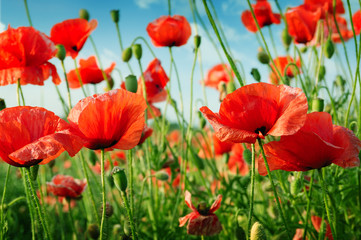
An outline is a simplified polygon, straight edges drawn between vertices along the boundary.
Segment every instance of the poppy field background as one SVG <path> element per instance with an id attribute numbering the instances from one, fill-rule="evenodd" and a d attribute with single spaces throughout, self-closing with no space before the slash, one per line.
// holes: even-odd
<path id="1" fill-rule="evenodd" d="M 359 69 L 361 52 L 361 3 L 349 0 L 243 1 L 148 0 L 92 2 L 78 1 L 55 2 L 31 1 L 1 1 L 0 30 L 0 169 L 0 239 L 294 239 L 359 239 L 361 235 L 361 175 L 359 155 L 361 147 L 361 78 Z"/>

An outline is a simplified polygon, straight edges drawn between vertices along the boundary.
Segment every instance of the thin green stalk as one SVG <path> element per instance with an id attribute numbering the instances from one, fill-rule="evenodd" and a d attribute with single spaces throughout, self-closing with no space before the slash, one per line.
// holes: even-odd
<path id="1" fill-rule="evenodd" d="M 188 134 L 190 134 L 191 126 L 192 128 L 193 116 L 193 85 L 193 81 L 194 71 L 196 64 L 198 51 L 198 47 L 195 48 L 195 49 L 193 65 L 192 66 L 190 82 L 191 87 L 190 90 L 190 118 L 188 128 Z M 190 137 L 189 140 L 191 140 Z"/>
<path id="2" fill-rule="evenodd" d="M 3 194 L 2 193 L 1 203 L 0 208 L 1 206 L 0 219 L 0 226 L 1 239 L 3 239 L 3 221 L 4 204 L 5 198 L 7 187 L 9 176 L 11 168 L 11 166 L 9 163 L 8 168 L 6 174 L 4 185 Z"/>
<path id="3" fill-rule="evenodd" d="M 132 239 L 137 239 L 137 234 L 135 230 L 135 227 L 132 212 L 131 214 L 131 210 L 128 202 L 127 196 L 125 191 L 121 191 L 121 194 L 123 202 L 127 211 L 128 216 L 130 224 L 132 235 Z"/>
<path id="4" fill-rule="evenodd" d="M 60 226 L 61 235 L 61 239 L 63 240 L 65 239 L 64 232 L 64 224 L 63 213 L 63 209 L 61 207 L 59 200 L 59 198 L 57 198 L 56 204 L 56 208 L 57 206 L 60 222 L 61 228 Z"/>
<path id="5" fill-rule="evenodd" d="M 322 169 L 318 169 L 319 177 L 322 189 L 325 208 L 329 224 L 330 224 L 331 231 L 334 238 L 337 239 L 336 224 L 333 220 L 331 216 L 331 215 L 328 203 L 328 194 L 326 185 L 324 179 L 324 171 L 323 173 Z"/>
<path id="6" fill-rule="evenodd" d="M 32 198 L 31 200 L 28 184 L 26 178 L 24 169 L 22 168 L 20 168 L 21 173 L 23 181 L 24 187 L 25 192 L 28 206 L 29 210 L 30 219 L 32 236 L 32 240 L 35 240 L 35 231 L 36 233 L 35 226 L 35 220 L 36 222 L 34 215 L 36 215 L 36 213 L 34 213 L 34 208 Z"/>
<path id="7" fill-rule="evenodd" d="M 304 187 L 304 193 L 306 194 L 307 200 L 306 214 L 304 230 L 303 236 L 303 240 L 306 240 L 307 232 L 308 228 L 308 224 L 310 216 L 310 211 L 311 199 L 312 195 L 313 183 L 315 172 L 316 171 L 313 171 L 311 176 L 309 190 L 309 194 L 307 195 L 306 187 Z"/>
<path id="8" fill-rule="evenodd" d="M 117 21 L 115 24 L 116 28 L 116 32 L 117 32 L 118 39 L 120 46 L 121 52 L 125 51 L 124 50 L 122 42 L 121 35 L 119 27 L 119 23 Z M 133 74 L 134 76 L 134 73 L 128 61 L 127 64 L 127 65 L 132 75 Z"/>
<path id="9" fill-rule="evenodd" d="M 171 64 L 173 64 L 176 75 L 178 87 L 179 94 L 180 100 L 180 105 L 182 116 L 183 118 L 184 116 L 184 112 L 183 97 L 181 87 L 179 74 L 174 60 L 172 52 L 172 48 L 170 46 L 169 49 L 170 56 L 171 62 Z"/>
<path id="10" fill-rule="evenodd" d="M 68 81 L 65 67 L 64 62 L 65 61 L 61 60 L 61 63 L 64 74 L 65 79 L 66 83 L 68 98 L 68 102 L 69 112 L 72 108 L 72 106 L 71 99 L 70 90 Z"/>
<path id="11" fill-rule="evenodd" d="M 79 69 L 77 65 L 76 59 L 74 59 L 74 62 L 76 74 L 78 78 L 79 82 L 80 85 L 84 95 L 84 97 L 87 97 L 87 94 L 84 87 L 80 73 Z"/>
<path id="12" fill-rule="evenodd" d="M 24 0 L 24 2 L 26 13 L 29 23 L 30 26 L 33 26 L 31 19 L 29 10 L 27 2 L 27 0 Z"/>
<path id="13" fill-rule="evenodd" d="M 261 152 L 263 158 L 267 171 L 268 175 L 276 200 L 279 212 L 281 213 L 281 216 L 289 239 L 292 239 L 290 233 L 287 223 L 287 221 L 282 208 L 281 207 L 277 192 L 277 191 L 274 184 L 272 176 L 265 153 L 263 147 L 263 145 L 261 139 L 257 139 Z"/>
<path id="14" fill-rule="evenodd" d="M 106 238 L 105 236 L 107 234 L 105 233 L 104 232 L 106 217 L 105 215 L 106 211 L 106 198 L 105 179 L 104 160 L 104 149 L 101 149 L 101 176 L 102 194 L 102 208 L 103 206 L 102 213 L 100 229 L 100 240 L 102 240 Z"/>
<path id="15" fill-rule="evenodd" d="M 20 96 L 22 101 L 23 102 L 23 106 L 25 106 L 25 102 L 24 97 L 21 86 L 20 79 L 20 77 L 17 81 L 17 98 L 18 106 L 20 106 L 21 105 L 20 100 Z"/>
<path id="16" fill-rule="evenodd" d="M 72 235 L 72 239 L 74 235 L 75 233 L 75 239 L 78 239 L 77 232 L 75 226 L 75 224 L 72 211 L 71 203 L 71 199 L 69 198 L 66 199 L 66 200 L 68 204 L 68 209 L 70 221 L 71 227 L 73 232 Z"/>
<path id="17" fill-rule="evenodd" d="M 59 99 L 63 108 L 65 115 L 68 116 L 69 111 L 68 107 L 67 107 L 65 102 L 62 96 L 61 95 L 61 94 L 57 85 L 54 84 L 56 91 L 59 97 Z"/>
<path id="18" fill-rule="evenodd" d="M 128 150 L 128 165 L 129 183 L 129 189 L 130 207 L 132 216 L 134 216 L 134 203 L 133 186 L 134 188 L 133 179 L 133 158 L 132 149 Z"/>
<path id="19" fill-rule="evenodd" d="M 249 207 L 248 222 L 247 233 L 249 234 L 251 229 L 252 223 L 253 210 L 254 198 L 254 192 L 255 174 L 255 144 L 252 144 L 251 146 L 252 150 L 252 154 L 251 171 L 251 198 L 249 202 L 250 203 Z"/>
<path id="20" fill-rule="evenodd" d="M 218 39 L 225 54 L 231 66 L 231 67 L 235 74 L 240 84 L 240 86 L 244 86 L 243 80 L 242 79 L 234 62 L 232 58 L 228 52 L 223 42 L 216 25 L 214 20 L 211 14 L 207 4 L 206 0 L 202 0 L 209 20 Z"/>
<path id="21" fill-rule="evenodd" d="M 168 0 L 168 15 L 171 16 L 171 0 Z"/>

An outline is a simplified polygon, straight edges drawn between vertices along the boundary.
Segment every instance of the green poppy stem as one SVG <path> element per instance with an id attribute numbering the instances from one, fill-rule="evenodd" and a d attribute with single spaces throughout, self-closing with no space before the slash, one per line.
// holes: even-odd
<path id="1" fill-rule="evenodd" d="M 253 208 L 254 200 L 254 192 L 255 174 L 255 144 L 252 144 L 251 146 L 252 150 L 252 154 L 251 171 L 251 198 L 249 202 L 250 202 L 249 208 L 248 223 L 247 232 L 249 233 L 251 229 L 252 225 Z"/>
<path id="2" fill-rule="evenodd" d="M 8 168 L 6 174 L 4 185 L 3 193 L 2 195 L 0 209 L 0 230 L 1 238 L 2 240 L 4 236 L 3 229 L 4 231 L 4 226 L 3 222 L 4 220 L 3 216 L 4 218 L 3 212 L 4 214 L 4 205 L 6 193 L 8 181 L 11 168 L 11 166 L 9 163 Z"/>
<path id="3" fill-rule="evenodd" d="M 31 19 L 29 10 L 27 2 L 27 0 L 24 0 L 24 2 L 26 13 L 29 23 L 29 24 L 32 28 L 33 25 Z"/>
<path id="4" fill-rule="evenodd" d="M 129 151 L 128 149 L 128 165 L 129 183 L 129 188 L 130 206 L 132 216 L 134 216 L 134 204 L 133 187 L 134 187 L 133 180 L 133 153 L 131 148 Z M 139 209 L 138 210 L 139 212 Z"/>
<path id="5" fill-rule="evenodd" d="M 74 236 L 75 233 L 75 239 L 78 239 L 77 232 L 75 226 L 74 218 L 73 216 L 71 204 L 71 200 L 70 198 L 66 198 L 66 199 L 68 206 L 69 215 L 71 227 L 73 232 L 72 237 Z"/>
<path id="6" fill-rule="evenodd" d="M 135 228 L 134 220 L 133 217 L 128 201 L 127 196 L 125 191 L 121 191 L 121 194 L 123 202 L 127 211 L 128 216 L 130 224 L 132 235 L 132 239 L 137 239 L 137 234 Z"/>
<path id="7" fill-rule="evenodd" d="M 313 171 L 311 177 L 310 181 L 309 192 L 308 197 L 307 194 L 306 188 L 304 188 L 304 191 L 307 197 L 306 217 L 305 222 L 303 237 L 303 240 L 306 240 L 307 232 L 308 228 L 308 224 L 310 215 L 310 210 L 311 200 L 313 183 L 315 172 L 316 171 Z"/>
<path id="8" fill-rule="evenodd" d="M 69 112 L 72 108 L 71 97 L 70 91 L 69 84 L 67 76 L 65 67 L 64 62 L 65 61 L 61 60 L 61 63 L 64 74 L 64 76 L 66 84 L 68 97 L 68 104 Z"/>
<path id="9" fill-rule="evenodd" d="M 273 179 L 268 163 L 266 156 L 264 151 L 262 142 L 260 138 L 257 139 L 260 148 L 263 159 L 265 164 L 270 182 L 273 190 L 278 209 L 281 214 L 282 219 L 287 233 L 288 237 L 290 240 L 292 239 L 290 233 L 286 218 L 280 203 L 276 188 L 275 187 L 273 180 Z"/>
<path id="10" fill-rule="evenodd" d="M 102 240 L 106 238 L 106 236 L 105 238 L 106 233 L 104 233 L 104 230 L 106 222 L 106 215 L 105 217 L 106 211 L 106 197 L 105 184 L 105 180 L 104 159 L 104 149 L 101 149 L 101 177 L 102 195 L 102 208 L 103 206 L 102 212 L 100 230 L 100 240 Z"/>

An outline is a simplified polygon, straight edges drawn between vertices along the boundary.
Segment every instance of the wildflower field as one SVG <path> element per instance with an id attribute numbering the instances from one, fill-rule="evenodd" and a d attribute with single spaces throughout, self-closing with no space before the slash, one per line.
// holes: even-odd
<path id="1" fill-rule="evenodd" d="M 16 15 L 5 25 L 0 18 L 0 239 L 62 239 L 237 239 L 265 240 L 361 239 L 361 171 L 360 167 L 361 133 L 361 81 L 360 70 L 361 48 L 361 1 L 353 0 L 188 0 L 143 0 L 111 2 L 116 8 L 104 9 L 107 4 L 96 5 L 87 1 L 73 1 L 75 6 L 85 5 L 69 12 L 60 4 L 24 0 L 0 3 L 1 7 L 17 6 Z M 40 14 L 47 4 L 52 4 L 67 16 L 77 12 L 73 17 L 65 18 L 52 12 Z M 112 35 L 103 30 L 112 28 Z M 135 10 L 136 5 L 146 10 Z M 235 22 L 232 13 L 236 12 Z"/>

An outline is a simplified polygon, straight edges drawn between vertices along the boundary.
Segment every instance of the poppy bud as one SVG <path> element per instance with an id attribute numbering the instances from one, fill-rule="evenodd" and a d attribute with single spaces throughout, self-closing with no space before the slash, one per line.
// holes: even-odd
<path id="1" fill-rule="evenodd" d="M 236 239 L 239 240 L 246 240 L 247 238 L 246 239 L 246 234 L 244 230 L 241 226 L 237 226 L 235 230 Z"/>
<path id="2" fill-rule="evenodd" d="M 228 82 L 226 86 L 227 92 L 227 94 L 234 92 L 236 89 L 236 87 L 233 81 L 229 81 L 231 82 Z"/>
<path id="3" fill-rule="evenodd" d="M 285 28 L 282 32 L 282 41 L 286 49 L 288 49 L 292 41 L 292 37 L 289 34 L 287 29 Z"/>
<path id="4" fill-rule="evenodd" d="M 202 128 L 203 130 L 206 125 L 207 122 L 204 118 L 200 120 L 200 124 L 201 130 Z"/>
<path id="5" fill-rule="evenodd" d="M 135 44 L 133 45 L 132 46 L 132 51 L 134 55 L 137 60 L 140 60 L 142 56 L 142 48 L 140 44 Z"/>
<path id="6" fill-rule="evenodd" d="M 260 82 L 261 77 L 259 72 L 258 69 L 254 68 L 251 69 L 251 74 L 256 81 L 259 82 Z"/>
<path id="7" fill-rule="evenodd" d="M 266 234 L 264 228 L 259 222 L 255 222 L 252 227 L 251 230 L 250 236 L 250 240 L 266 240 Z"/>
<path id="8" fill-rule="evenodd" d="M 297 195 L 301 191 L 302 187 L 302 183 L 301 176 L 302 178 L 302 173 L 296 173 L 295 177 L 294 175 L 292 182 L 291 180 L 290 188 L 290 191 L 293 196 Z"/>
<path id="9" fill-rule="evenodd" d="M 6 104 L 4 99 L 2 98 L 0 98 L 0 111 L 6 108 Z"/>
<path id="10" fill-rule="evenodd" d="M 106 205 L 105 216 L 108 218 L 112 216 L 114 211 L 112 205 L 108 202 L 106 202 Z M 101 216 L 103 210 L 103 206 L 100 206 L 99 212 Z"/>
<path id="11" fill-rule="evenodd" d="M 107 88 L 109 92 L 114 86 L 114 82 L 113 78 L 109 77 L 111 78 L 108 78 L 107 83 Z"/>
<path id="12" fill-rule="evenodd" d="M 97 156 L 94 151 L 89 151 L 89 156 L 88 156 L 90 161 L 93 166 L 95 165 L 98 160 Z"/>
<path id="13" fill-rule="evenodd" d="M 324 52 L 326 57 L 329 59 L 333 56 L 335 50 L 334 45 L 334 44 L 330 38 L 328 38 L 325 44 Z"/>
<path id="14" fill-rule="evenodd" d="M 342 91 L 342 93 L 345 89 L 344 87 L 346 82 L 341 75 L 337 75 L 335 82 L 336 86 L 340 87 Z"/>
<path id="15" fill-rule="evenodd" d="M 319 79 L 319 80 L 323 80 L 325 76 L 326 72 L 326 69 L 324 65 L 321 65 L 319 71 L 318 75 Z"/>
<path id="16" fill-rule="evenodd" d="M 168 173 L 163 171 L 160 171 L 156 173 L 155 176 L 158 180 L 165 181 L 166 181 L 170 178 L 169 177 Z"/>
<path id="17" fill-rule="evenodd" d="M 324 100 L 320 98 L 314 98 L 312 101 L 312 112 L 322 112 L 324 108 Z"/>
<path id="18" fill-rule="evenodd" d="M 89 21 L 90 16 L 88 11 L 85 9 L 80 9 L 79 13 L 79 17 L 82 19 L 84 19 L 88 21 Z"/>
<path id="19" fill-rule="evenodd" d="M 99 226 L 97 224 L 93 223 L 94 224 L 90 224 L 87 229 L 88 232 L 90 237 L 93 239 L 97 239 L 99 237 L 100 233 Z"/>
<path id="20" fill-rule="evenodd" d="M 199 47 L 201 43 L 201 37 L 198 35 L 197 34 L 194 38 L 194 42 L 196 50 L 198 47 L 199 49 Z"/>
<path id="21" fill-rule="evenodd" d="M 300 50 L 302 53 L 306 53 L 308 49 L 308 48 L 309 47 L 305 46 L 300 49 Z"/>
<path id="22" fill-rule="evenodd" d="M 119 21 L 119 10 L 111 10 L 110 13 L 112 19 L 114 23 L 118 23 Z"/>
<path id="23" fill-rule="evenodd" d="M 115 224 L 113 227 L 113 228 L 112 232 L 114 236 L 119 236 L 122 232 L 122 226 L 119 224 Z"/>
<path id="24" fill-rule="evenodd" d="M 131 233 L 129 223 L 128 221 L 124 221 L 124 224 L 123 229 L 124 233 L 126 236 L 130 236 Z"/>
<path id="25" fill-rule="evenodd" d="M 58 44 L 55 46 L 57 50 L 56 56 L 59 60 L 64 61 L 64 60 L 66 56 L 66 51 L 63 45 L 62 44 Z"/>
<path id="26" fill-rule="evenodd" d="M 125 172 L 125 170 L 117 166 L 113 168 L 112 173 L 113 179 L 115 184 L 119 191 L 123 191 L 124 192 L 127 188 L 127 178 Z"/>
<path id="27" fill-rule="evenodd" d="M 264 50 L 263 48 L 259 48 L 259 50 L 257 56 L 257 57 L 260 63 L 261 62 L 263 64 L 268 64 L 270 60 L 270 59 L 268 55 Z"/>
<path id="28" fill-rule="evenodd" d="M 246 162 L 246 163 L 250 165 L 252 161 L 252 152 L 247 148 L 245 148 L 243 152 L 243 157 Z"/>
<path id="29" fill-rule="evenodd" d="M 124 49 L 122 53 L 122 60 L 125 62 L 127 62 L 131 59 L 132 55 L 132 50 L 129 46 L 128 48 Z"/>
<path id="30" fill-rule="evenodd" d="M 138 84 L 137 81 L 136 76 L 132 75 L 128 75 L 125 79 L 125 84 L 126 90 L 130 91 L 131 92 L 136 93 L 138 88 Z"/>
<path id="31" fill-rule="evenodd" d="M 36 180 L 38 175 L 39 165 L 32 165 L 34 166 L 30 167 L 30 176 L 32 181 L 35 181 Z"/>

